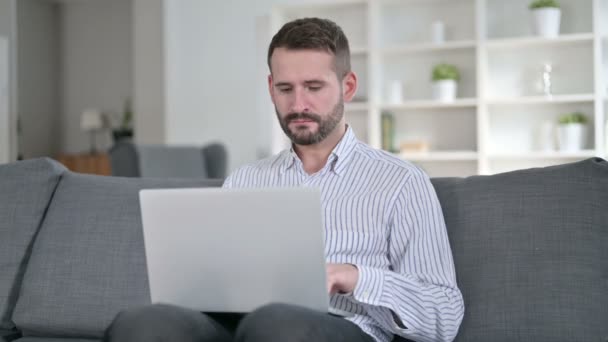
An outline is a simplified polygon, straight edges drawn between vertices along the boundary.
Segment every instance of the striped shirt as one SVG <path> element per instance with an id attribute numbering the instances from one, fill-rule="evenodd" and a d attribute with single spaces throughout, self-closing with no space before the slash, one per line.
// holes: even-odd
<path id="1" fill-rule="evenodd" d="M 301 161 L 292 149 L 285 150 L 277 155 L 237 169 L 225 180 L 224 187 L 250 188 L 255 187 L 320 187 L 325 226 L 325 255 L 328 263 L 347 263 L 355 265 L 359 271 L 359 278 L 353 293 L 344 295 L 332 295 L 330 303 L 333 307 L 356 314 L 348 318 L 377 341 L 389 342 L 395 334 L 416 341 L 452 341 L 456 335 L 464 313 L 463 299 L 457 285 L 453 261 L 440 204 L 428 176 L 414 165 L 382 151 L 374 149 L 359 141 L 349 127 L 341 140 L 331 153 L 324 168 L 311 175 L 305 172 Z"/>

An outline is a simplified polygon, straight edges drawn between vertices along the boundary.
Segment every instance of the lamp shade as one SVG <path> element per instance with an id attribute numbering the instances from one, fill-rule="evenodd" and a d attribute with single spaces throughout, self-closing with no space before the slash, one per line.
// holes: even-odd
<path id="1" fill-rule="evenodd" d="M 86 109 L 81 115 L 81 119 L 80 124 L 81 130 L 86 131 L 92 131 L 99 130 L 103 128 L 103 120 L 102 113 L 97 109 Z"/>

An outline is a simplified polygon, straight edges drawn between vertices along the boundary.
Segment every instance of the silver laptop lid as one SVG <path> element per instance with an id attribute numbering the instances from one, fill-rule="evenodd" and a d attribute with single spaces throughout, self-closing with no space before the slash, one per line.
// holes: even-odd
<path id="1" fill-rule="evenodd" d="M 262 305 L 273 302 L 291 303 L 322 311 L 328 310 L 328 297 L 326 289 L 323 226 L 321 211 L 320 192 L 310 188 L 242 189 L 201 188 L 190 189 L 141 190 L 140 197 L 148 272 L 152 302 L 168 303 L 208 312 L 249 312 Z"/>

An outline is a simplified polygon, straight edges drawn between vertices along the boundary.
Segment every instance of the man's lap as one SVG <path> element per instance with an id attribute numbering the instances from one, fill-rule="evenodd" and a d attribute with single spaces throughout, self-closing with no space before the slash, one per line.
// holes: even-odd
<path id="1" fill-rule="evenodd" d="M 342 318 L 301 307 L 284 304 L 272 304 L 264 306 L 247 315 L 220 313 L 203 314 L 196 311 L 174 306 L 158 304 L 124 311 L 119 314 L 106 332 L 106 341 L 118 342 L 157 341 L 233 341 L 269 341 L 349 341 L 374 342 L 373 338 L 363 332 L 358 326 Z"/>

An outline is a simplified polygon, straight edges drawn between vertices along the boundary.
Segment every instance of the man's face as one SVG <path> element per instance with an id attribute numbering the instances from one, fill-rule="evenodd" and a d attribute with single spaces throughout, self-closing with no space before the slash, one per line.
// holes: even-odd
<path id="1" fill-rule="evenodd" d="M 312 50 L 290 50 L 283 48 L 276 48 L 273 53 L 271 59 L 271 74 L 269 78 L 269 88 L 279 122 L 283 130 L 293 143 L 300 145 L 309 145 L 318 143 L 323 140 L 336 129 L 339 124 L 344 122 L 344 99 L 346 95 L 348 101 L 353 95 L 344 92 L 343 80 L 339 80 L 334 69 L 334 56 L 328 52 Z"/>

